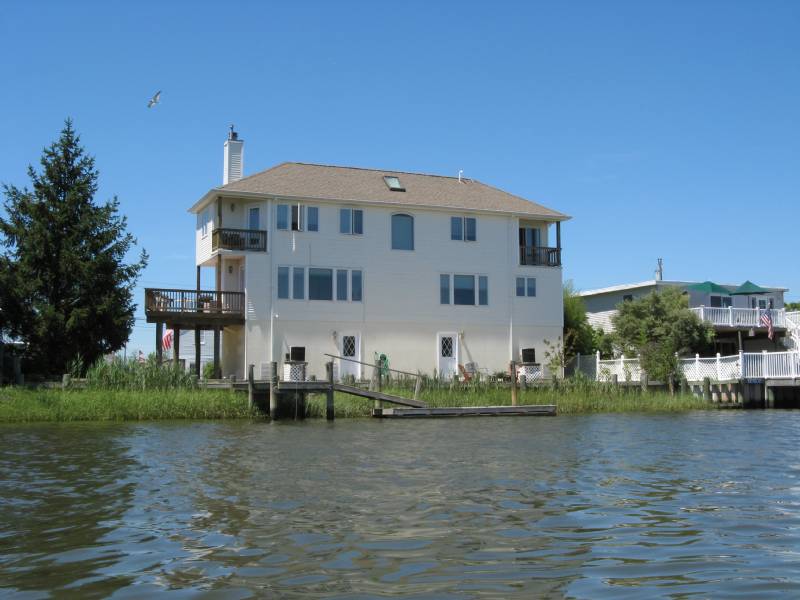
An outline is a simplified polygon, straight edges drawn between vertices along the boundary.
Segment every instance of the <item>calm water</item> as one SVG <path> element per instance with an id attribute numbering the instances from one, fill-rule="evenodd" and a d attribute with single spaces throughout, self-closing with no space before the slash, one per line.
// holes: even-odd
<path id="1" fill-rule="evenodd" d="M 677 416 L 644 415 L 434 420 L 405 422 L 339 421 L 334 424 L 184 423 L 2 426 L 0 439 L 0 595 L 139 598 L 157 593 L 179 597 L 361 598 L 387 596 L 415 598 L 536 597 L 616 598 L 639 597 L 800 597 L 800 412 L 708 412 Z"/>

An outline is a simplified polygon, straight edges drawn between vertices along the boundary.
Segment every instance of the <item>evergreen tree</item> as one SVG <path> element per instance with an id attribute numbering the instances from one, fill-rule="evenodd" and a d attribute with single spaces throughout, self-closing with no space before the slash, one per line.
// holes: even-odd
<path id="1" fill-rule="evenodd" d="M 40 173 L 28 166 L 32 189 L 3 184 L 6 217 L 0 216 L 0 308 L 5 332 L 27 343 L 28 369 L 40 374 L 57 375 L 66 372 L 70 362 L 77 359 L 88 365 L 105 354 L 120 349 L 127 341 L 134 323 L 133 287 L 147 262 L 147 255 L 143 249 L 136 262 L 128 263 L 125 258 L 137 241 L 127 230 L 127 219 L 118 213 L 119 203 L 116 197 L 102 204 L 94 202 L 98 177 L 93 157 L 86 155 L 68 118 L 58 140 L 43 150 Z"/>

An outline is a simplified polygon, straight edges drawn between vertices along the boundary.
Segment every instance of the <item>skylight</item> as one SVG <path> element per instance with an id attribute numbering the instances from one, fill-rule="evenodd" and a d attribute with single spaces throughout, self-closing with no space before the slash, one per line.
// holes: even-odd
<path id="1" fill-rule="evenodd" d="M 391 191 L 404 192 L 406 191 L 404 187 L 401 184 L 398 177 L 394 176 L 384 176 L 384 180 L 386 184 Z"/>

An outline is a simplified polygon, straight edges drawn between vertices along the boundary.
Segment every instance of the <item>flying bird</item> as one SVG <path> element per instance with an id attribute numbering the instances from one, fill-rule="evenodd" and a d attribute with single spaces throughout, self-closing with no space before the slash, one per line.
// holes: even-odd
<path id="1" fill-rule="evenodd" d="M 151 108 L 156 105 L 160 100 L 160 96 L 161 92 L 160 90 L 155 93 L 155 94 L 148 102 L 147 107 Z"/>

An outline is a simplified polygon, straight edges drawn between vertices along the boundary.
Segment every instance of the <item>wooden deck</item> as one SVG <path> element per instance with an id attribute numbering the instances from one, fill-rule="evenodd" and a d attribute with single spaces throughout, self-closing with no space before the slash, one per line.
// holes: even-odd
<path id="1" fill-rule="evenodd" d="M 373 417 L 380 418 L 414 418 L 484 416 L 556 416 L 557 410 L 555 405 L 527 405 L 525 406 L 500 406 L 466 407 L 418 408 L 405 408 L 373 409 Z"/>

